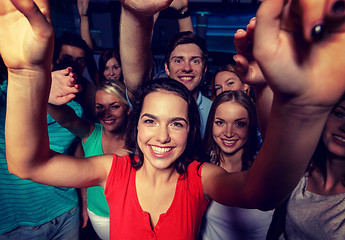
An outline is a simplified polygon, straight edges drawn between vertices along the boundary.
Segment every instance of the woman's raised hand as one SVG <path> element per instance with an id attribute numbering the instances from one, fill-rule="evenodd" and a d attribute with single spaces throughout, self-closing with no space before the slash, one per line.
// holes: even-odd
<path id="1" fill-rule="evenodd" d="M 28 70 L 43 69 L 50 69 L 52 53 L 53 51 L 53 29 L 50 22 L 50 15 L 49 0 L 2 0 L 0 3 L 0 52 L 3 59 L 8 68 L 9 72 L 17 70 L 30 69 Z"/>
<path id="2" fill-rule="evenodd" d="M 293 0 L 289 1 L 281 0 L 264 0 L 261 5 L 257 13 L 254 47 L 254 55 L 273 91 L 285 100 L 293 100 L 293 104 L 304 106 L 308 105 L 313 106 L 329 107 L 337 102 L 344 92 L 345 86 L 345 70 L 344 66 L 345 62 L 345 32 L 343 31 L 345 24 L 344 17 L 344 13 L 340 11 L 336 12 L 332 9 L 336 1 L 321 0 L 316 2 L 312 0 Z"/>

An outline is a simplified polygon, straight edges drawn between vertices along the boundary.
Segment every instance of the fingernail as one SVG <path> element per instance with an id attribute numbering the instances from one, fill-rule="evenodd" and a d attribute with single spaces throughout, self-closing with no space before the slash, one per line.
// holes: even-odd
<path id="1" fill-rule="evenodd" d="M 319 25 L 315 25 L 311 32 L 311 37 L 316 41 L 320 40 L 320 38 L 321 40 L 324 34 L 324 28 L 322 24 L 317 24 Z"/>
<path id="2" fill-rule="evenodd" d="M 333 4 L 332 9 L 333 13 L 340 14 L 344 12 L 345 10 L 345 5 L 344 1 L 337 1 Z"/>
<path id="3" fill-rule="evenodd" d="M 236 54 L 235 56 L 234 54 L 233 59 L 237 64 L 237 59 L 238 59 Z"/>

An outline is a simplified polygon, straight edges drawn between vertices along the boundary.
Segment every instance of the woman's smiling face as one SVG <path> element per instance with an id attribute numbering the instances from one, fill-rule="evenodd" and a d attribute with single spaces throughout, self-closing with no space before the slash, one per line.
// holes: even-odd
<path id="1" fill-rule="evenodd" d="M 138 130 L 137 139 L 138 145 L 144 156 L 144 165 L 149 165 L 156 169 L 166 169 L 172 166 L 178 157 L 180 157 L 186 148 L 189 130 L 188 107 L 187 102 L 179 96 L 173 93 L 163 90 L 149 93 L 144 99 L 138 123 Z"/>
<path id="2" fill-rule="evenodd" d="M 336 106 L 330 114 L 326 123 L 322 136 L 323 141 L 328 150 L 328 151 L 337 156 L 344 158 L 345 156 L 345 100 L 343 100 Z"/>
<path id="3" fill-rule="evenodd" d="M 213 125 L 213 138 L 216 144 L 220 147 L 222 154 L 233 154 L 242 148 L 247 141 L 249 132 L 249 119 L 247 110 L 241 105 L 233 101 L 225 102 L 220 104 L 216 110 Z"/>

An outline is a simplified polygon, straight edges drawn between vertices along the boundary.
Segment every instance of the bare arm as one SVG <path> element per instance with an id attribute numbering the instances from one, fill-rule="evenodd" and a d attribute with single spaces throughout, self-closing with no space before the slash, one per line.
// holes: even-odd
<path id="1" fill-rule="evenodd" d="M 93 54 L 94 48 L 91 36 L 89 22 L 89 17 L 88 13 L 89 5 L 89 0 L 77 0 L 78 9 L 80 18 L 80 30 L 82 39 L 86 42 L 90 50 L 90 54 L 87 54 L 87 68 L 90 76 L 95 84 L 99 84 L 99 78 L 100 78 L 96 62 L 94 58 L 93 59 Z"/>
<path id="2" fill-rule="evenodd" d="M 20 177 L 25 178 L 48 185 L 70 187 L 82 187 L 98 185 L 104 186 L 111 163 L 112 156 L 104 156 L 85 159 L 76 158 L 56 153 L 50 150 L 46 119 L 48 98 L 51 82 L 51 62 L 53 46 L 53 29 L 49 20 L 50 10 L 48 0 L 36 0 L 34 4 L 33 0 L 5 0 L 0 2 L 0 52 L 8 69 L 9 77 L 6 122 L 5 128 L 6 136 L 6 152 L 9 170 Z M 40 10 L 44 10 L 44 16 Z"/>
<path id="3" fill-rule="evenodd" d="M 124 80 L 130 99 L 133 100 L 134 94 L 142 82 L 149 79 L 152 67 L 153 61 L 151 50 L 151 43 L 153 30 L 154 14 L 169 6 L 171 0 L 152 0 L 144 2 L 133 0 L 127 1 L 121 0 L 122 4 L 122 11 L 120 21 L 120 53 Z"/>
<path id="4" fill-rule="evenodd" d="M 282 202 L 294 188 L 300 179 L 315 149 L 327 118 L 334 104 L 336 104 L 343 94 L 345 89 L 344 68 L 345 59 L 337 57 L 345 42 L 345 32 L 339 31 L 344 25 L 344 20 L 333 16 L 325 2 L 317 4 L 310 0 L 301 0 L 297 2 L 303 6 L 303 16 L 298 21 L 291 21 L 291 15 L 296 20 L 296 5 L 284 5 L 285 0 L 265 0 L 261 5 L 257 15 L 257 25 L 255 30 L 254 55 L 260 66 L 268 83 L 274 94 L 274 98 L 263 145 L 253 165 L 249 171 L 243 173 L 227 174 L 214 167 L 207 166 L 202 170 L 203 184 L 205 193 L 219 202 L 239 206 L 266 209 L 274 208 Z M 330 25 L 326 36 L 315 41 L 310 37 L 311 27 L 310 23 L 320 22 L 329 23 L 330 19 L 338 21 L 336 25 Z M 328 76 L 329 81 L 324 88 L 319 88 L 323 81 Z M 302 22 L 303 29 L 301 29 L 299 21 Z M 331 61 L 335 59 L 339 61 Z"/>
<path id="5" fill-rule="evenodd" d="M 189 9 L 188 2 L 188 0 L 174 0 L 170 5 L 170 7 L 175 9 L 176 11 L 180 16 L 180 18 L 178 18 L 179 32 L 189 31 L 194 32 L 194 31 L 191 18 L 188 13 L 187 15 Z M 181 17 L 184 15 L 186 15 L 185 17 Z"/>

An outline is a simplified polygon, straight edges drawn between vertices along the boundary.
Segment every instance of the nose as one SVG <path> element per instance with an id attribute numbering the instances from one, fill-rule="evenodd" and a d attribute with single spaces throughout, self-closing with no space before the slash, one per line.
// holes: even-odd
<path id="1" fill-rule="evenodd" d="M 183 71 L 188 72 L 192 71 L 191 70 L 191 66 L 189 62 L 190 61 L 185 61 L 183 67 Z"/>
<path id="2" fill-rule="evenodd" d="M 225 133 L 224 133 L 226 137 L 231 137 L 233 134 L 233 130 L 231 125 L 227 125 L 225 131 Z"/>
<path id="3" fill-rule="evenodd" d="M 156 134 L 156 138 L 158 142 L 162 143 L 166 143 L 170 142 L 170 137 L 168 128 L 165 126 L 160 126 L 158 129 L 157 133 Z"/>
<path id="4" fill-rule="evenodd" d="M 111 115 L 111 111 L 110 108 L 106 108 L 104 112 L 104 115 L 106 118 L 110 116 Z"/>
<path id="5" fill-rule="evenodd" d="M 112 67 L 110 70 L 110 75 L 115 75 L 115 71 Z"/>

